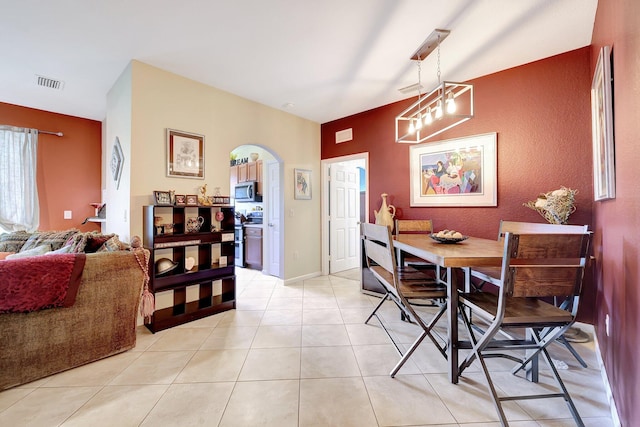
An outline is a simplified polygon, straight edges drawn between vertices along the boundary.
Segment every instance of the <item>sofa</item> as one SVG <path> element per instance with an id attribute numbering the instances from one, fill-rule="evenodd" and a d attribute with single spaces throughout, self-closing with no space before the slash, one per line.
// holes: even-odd
<path id="1" fill-rule="evenodd" d="M 29 262 L 33 263 L 52 263 L 54 259 L 83 261 L 81 270 L 74 266 L 77 290 L 72 298 L 66 298 L 66 303 L 35 310 L 9 311 L 4 307 L 0 317 L 0 390 L 23 384 L 131 349 L 136 344 L 136 320 L 145 280 L 145 262 L 148 258 L 148 251 L 141 248 L 130 250 L 124 244 L 112 242 L 114 250 L 98 250 L 102 245 L 93 252 L 72 252 L 65 254 L 29 256 L 15 260 L 0 260 L 6 268 L 0 272 L 0 293 L 7 294 L 5 278 L 18 270 L 7 263 Z M 20 253 L 20 245 L 13 243 L 3 246 L 2 236 L 10 241 L 13 236 L 2 235 L 0 239 L 0 251 Z M 61 246 L 72 244 L 67 239 Z M 76 299 L 68 305 L 69 299 Z"/>

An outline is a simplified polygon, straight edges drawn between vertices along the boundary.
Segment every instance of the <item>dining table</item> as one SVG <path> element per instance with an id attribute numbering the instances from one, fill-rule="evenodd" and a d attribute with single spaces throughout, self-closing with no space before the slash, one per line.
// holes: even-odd
<path id="1" fill-rule="evenodd" d="M 395 237 L 394 244 L 395 249 L 415 256 L 446 269 L 447 305 L 446 317 L 447 321 L 447 347 L 446 352 L 448 364 L 448 378 L 453 383 L 458 383 L 458 353 L 461 348 L 471 348 L 471 343 L 459 340 L 458 333 L 458 290 L 460 286 L 458 278 L 458 271 L 463 270 L 462 277 L 469 277 L 463 273 L 465 269 L 476 267 L 500 267 L 503 259 L 504 245 L 502 241 L 473 237 L 454 243 L 445 243 L 434 240 L 430 235 L 420 234 L 400 234 Z M 469 283 L 465 283 L 467 292 Z"/>

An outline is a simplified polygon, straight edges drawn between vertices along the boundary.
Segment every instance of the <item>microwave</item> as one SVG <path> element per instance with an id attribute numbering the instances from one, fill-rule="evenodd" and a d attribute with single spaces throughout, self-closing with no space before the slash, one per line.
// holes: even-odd
<path id="1" fill-rule="evenodd" d="M 235 185 L 234 195 L 236 202 L 262 202 L 262 196 L 257 193 L 257 182 L 251 181 L 253 182 L 246 182 Z"/>

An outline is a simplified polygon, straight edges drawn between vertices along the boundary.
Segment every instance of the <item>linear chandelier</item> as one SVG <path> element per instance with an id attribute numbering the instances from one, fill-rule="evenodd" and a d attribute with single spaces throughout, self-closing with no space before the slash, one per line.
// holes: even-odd
<path id="1" fill-rule="evenodd" d="M 440 44 L 449 34 L 450 30 L 435 29 L 415 52 L 410 59 L 416 61 L 418 69 L 418 99 L 396 117 L 396 143 L 420 143 L 468 120 L 473 117 L 473 84 L 445 81 L 440 81 Z M 436 48 L 438 54 L 437 63 L 437 72 L 438 84 L 434 89 L 425 94 L 421 94 L 421 62 Z"/>

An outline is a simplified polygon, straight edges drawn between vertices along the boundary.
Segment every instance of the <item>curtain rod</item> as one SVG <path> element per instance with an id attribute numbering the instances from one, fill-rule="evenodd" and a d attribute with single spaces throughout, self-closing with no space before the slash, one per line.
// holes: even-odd
<path id="1" fill-rule="evenodd" d="M 38 130 L 39 133 L 46 134 L 54 135 L 62 138 L 63 134 L 62 132 L 54 132 L 48 131 Z"/>

